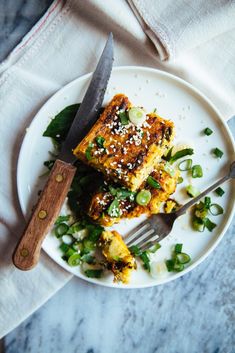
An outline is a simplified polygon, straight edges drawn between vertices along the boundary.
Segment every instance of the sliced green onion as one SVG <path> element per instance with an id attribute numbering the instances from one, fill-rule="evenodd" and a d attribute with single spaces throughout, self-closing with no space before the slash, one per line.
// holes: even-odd
<path id="1" fill-rule="evenodd" d="M 101 136 L 97 136 L 96 139 L 95 139 L 98 146 L 98 147 L 103 148 L 104 148 L 104 146 L 105 138 Z"/>
<path id="2" fill-rule="evenodd" d="M 119 217 L 121 213 L 120 210 L 119 203 L 118 199 L 114 199 L 110 205 L 107 210 L 108 215 L 110 215 L 112 217 Z"/>
<path id="3" fill-rule="evenodd" d="M 76 253 L 72 255 L 68 258 L 68 264 L 73 267 L 76 266 L 78 266 L 80 264 L 81 260 L 81 258 L 79 254 Z"/>
<path id="4" fill-rule="evenodd" d="M 174 147 L 173 145 L 168 151 L 165 157 L 163 158 L 167 161 L 169 161 L 172 155 L 172 151 Z"/>
<path id="5" fill-rule="evenodd" d="M 67 233 L 67 232 L 69 228 L 69 226 L 65 223 L 60 223 L 56 226 L 55 230 L 55 234 L 57 238 L 58 238 L 62 236 Z"/>
<path id="6" fill-rule="evenodd" d="M 211 204 L 211 198 L 207 196 L 206 196 L 204 200 L 204 205 L 208 210 Z"/>
<path id="7" fill-rule="evenodd" d="M 143 265 L 145 269 L 149 272 L 150 272 L 150 260 L 147 252 L 145 251 L 141 253 L 140 256 L 141 260 L 143 261 Z"/>
<path id="8" fill-rule="evenodd" d="M 135 126 L 141 125 L 145 122 L 146 118 L 146 113 L 141 108 L 137 107 L 133 107 L 129 110 L 128 115 L 129 115 L 129 119 Z"/>
<path id="9" fill-rule="evenodd" d="M 151 253 L 155 253 L 157 250 L 161 248 L 161 245 L 159 243 L 155 243 L 154 245 L 150 247 L 147 251 Z"/>
<path id="10" fill-rule="evenodd" d="M 179 243 L 175 245 L 175 247 L 174 251 L 177 253 L 181 253 L 183 245 L 182 243 Z"/>
<path id="11" fill-rule="evenodd" d="M 141 255 L 141 251 L 138 246 L 134 245 L 129 248 L 129 249 L 131 253 L 135 256 L 140 256 Z"/>
<path id="12" fill-rule="evenodd" d="M 68 244 L 69 245 L 73 243 L 73 237 L 70 235 L 65 234 L 65 235 L 62 236 L 62 239 L 63 243 Z"/>
<path id="13" fill-rule="evenodd" d="M 204 129 L 204 131 L 205 135 L 209 136 L 214 132 L 209 128 L 208 127 Z"/>
<path id="14" fill-rule="evenodd" d="M 69 221 L 71 216 L 70 215 L 66 215 L 64 216 L 59 216 L 56 221 L 55 224 L 56 225 L 57 225 L 64 222 L 68 222 Z"/>
<path id="15" fill-rule="evenodd" d="M 223 214 L 224 210 L 223 209 L 220 205 L 216 204 L 211 204 L 209 208 L 210 213 L 215 216 L 222 214 Z"/>
<path id="16" fill-rule="evenodd" d="M 103 272 L 103 270 L 93 269 L 88 269 L 84 271 L 85 275 L 90 278 L 101 278 L 101 276 Z"/>
<path id="17" fill-rule="evenodd" d="M 176 152 L 169 160 L 169 164 L 170 162 L 171 164 L 175 162 L 175 161 L 188 155 L 190 155 L 194 154 L 194 150 L 191 148 L 187 148 Z"/>
<path id="18" fill-rule="evenodd" d="M 179 272 L 180 272 L 184 270 L 184 264 L 177 262 L 174 263 L 174 269 L 173 267 L 174 271 Z M 178 255 L 180 255 L 179 253 Z"/>
<path id="19" fill-rule="evenodd" d="M 69 245 L 62 243 L 61 243 L 59 247 L 61 251 L 65 253 L 66 252 L 69 250 Z"/>
<path id="20" fill-rule="evenodd" d="M 195 178 L 201 178 L 203 175 L 202 167 L 199 165 L 194 165 L 192 168 L 192 177 Z"/>
<path id="21" fill-rule="evenodd" d="M 168 272 L 172 272 L 174 269 L 175 262 L 172 260 L 167 260 L 165 261 L 166 265 L 166 266 L 168 270 Z"/>
<path id="22" fill-rule="evenodd" d="M 200 193 L 200 191 L 195 187 L 190 184 L 191 185 L 186 186 L 186 190 L 188 195 L 191 197 L 195 197 L 199 195 Z"/>
<path id="23" fill-rule="evenodd" d="M 93 143 L 89 143 L 89 144 L 85 152 L 86 159 L 89 161 L 90 160 L 93 158 L 91 154 L 92 148 L 93 150 L 94 144 Z"/>
<path id="24" fill-rule="evenodd" d="M 170 175 L 172 177 L 174 177 L 175 173 L 174 167 L 173 169 L 172 167 L 168 162 L 166 163 L 165 163 L 164 167 L 164 171 Z"/>
<path id="25" fill-rule="evenodd" d="M 161 187 L 160 183 L 154 178 L 151 176 L 150 175 L 147 179 L 147 181 L 148 185 L 156 189 L 160 189 Z"/>
<path id="26" fill-rule="evenodd" d="M 129 122 L 128 116 L 127 112 L 123 111 L 124 112 L 119 112 L 119 117 L 121 121 L 122 126 L 123 125 L 127 125 Z"/>
<path id="27" fill-rule="evenodd" d="M 83 224 L 82 226 L 80 222 L 76 222 L 72 224 L 69 228 L 67 232 L 67 234 L 73 235 L 75 233 L 79 231 L 84 229 L 84 228 Z"/>
<path id="28" fill-rule="evenodd" d="M 183 161 L 179 163 L 178 167 L 180 171 L 187 171 L 191 169 L 192 165 L 192 159 L 187 159 L 183 160 Z"/>
<path id="29" fill-rule="evenodd" d="M 221 187 L 217 187 L 219 188 L 215 189 L 216 194 L 221 197 L 222 197 L 225 192 Z"/>
<path id="30" fill-rule="evenodd" d="M 210 231 L 212 231 L 217 225 L 211 221 L 210 220 L 209 218 L 205 218 L 203 221 L 206 228 Z"/>
<path id="31" fill-rule="evenodd" d="M 142 206 L 147 206 L 151 199 L 151 192 L 148 190 L 144 189 L 139 192 L 138 193 L 136 196 L 136 200 L 137 204 L 141 205 Z"/>
<path id="32" fill-rule="evenodd" d="M 222 158 L 223 154 L 224 154 L 223 151 L 222 151 L 218 148 L 214 148 L 216 149 L 212 149 L 214 150 L 212 151 L 214 155 L 218 158 Z"/>
<path id="33" fill-rule="evenodd" d="M 178 176 L 177 184 L 179 184 L 183 183 L 184 179 L 180 176 L 179 178 Z"/>
<path id="34" fill-rule="evenodd" d="M 181 264 L 185 264 L 189 262 L 190 262 L 191 259 L 189 255 L 185 253 L 184 253 L 180 252 L 182 253 L 177 253 L 176 255 L 177 261 Z"/>
<path id="35" fill-rule="evenodd" d="M 85 249 L 89 251 L 91 251 L 95 249 L 96 248 L 95 244 L 96 243 L 86 238 L 83 240 L 83 244 L 84 248 Z"/>
<path id="36" fill-rule="evenodd" d="M 203 232 L 205 228 L 205 224 L 203 222 L 199 217 L 199 219 L 195 217 L 192 222 L 193 229 L 200 232 Z"/>

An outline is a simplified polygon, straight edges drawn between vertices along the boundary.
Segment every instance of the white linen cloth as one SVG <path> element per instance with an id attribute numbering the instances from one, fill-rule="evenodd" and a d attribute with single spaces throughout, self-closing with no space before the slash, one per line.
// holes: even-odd
<path id="1" fill-rule="evenodd" d="M 197 0 L 193 1 L 178 0 L 178 1 L 131 0 L 130 5 L 124 0 L 66 0 L 55 0 L 44 16 L 9 56 L 0 66 L 0 151 L 1 155 L 0 162 L 0 278 L 0 337 L 5 335 L 41 305 L 70 279 L 71 275 L 59 267 L 43 253 L 39 265 L 32 271 L 22 272 L 13 267 L 11 260 L 13 248 L 25 225 L 18 202 L 16 184 L 16 165 L 21 142 L 26 128 L 30 123 L 35 114 L 48 98 L 68 82 L 94 69 L 109 32 L 113 31 L 115 43 L 115 65 L 139 65 L 155 67 L 175 73 L 193 83 L 211 98 L 227 119 L 235 112 L 235 56 L 234 1 Z"/>

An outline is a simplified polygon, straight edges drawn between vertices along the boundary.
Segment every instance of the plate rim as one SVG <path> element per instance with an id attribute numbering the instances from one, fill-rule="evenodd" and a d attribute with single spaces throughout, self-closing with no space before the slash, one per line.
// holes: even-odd
<path id="1" fill-rule="evenodd" d="M 119 284 L 102 282 L 96 279 L 89 278 L 81 274 L 76 274 L 68 270 L 66 264 L 64 265 L 51 256 L 49 251 L 43 245 L 42 248 L 51 259 L 66 271 L 87 282 L 100 285 L 105 287 L 123 289 L 130 289 L 145 288 L 162 285 L 172 281 L 186 274 L 191 271 L 206 259 L 219 244 L 230 225 L 235 212 L 235 201 L 231 207 L 230 213 L 222 230 L 219 234 L 217 238 L 210 247 L 206 250 L 204 254 L 191 265 L 181 272 L 177 273 L 170 277 L 160 279 L 155 284 L 154 280 L 146 284 Z M 168 72 L 151 67 L 131 65 L 125 65 L 121 66 L 117 66 L 113 67 L 112 72 L 125 71 L 139 71 L 152 72 L 161 76 L 169 78 L 180 83 L 196 93 L 216 114 L 226 131 L 229 137 L 229 143 L 233 149 L 233 155 L 235 152 L 235 143 L 231 132 L 226 122 L 223 118 L 221 113 L 212 101 L 202 92 L 192 84 L 177 76 Z M 73 80 L 66 84 L 53 94 L 39 109 L 32 119 L 28 127 L 30 128 L 37 122 L 38 116 L 40 116 L 41 112 L 46 106 L 51 104 L 51 101 L 55 99 L 71 86 L 76 85 L 77 82 L 84 81 L 90 78 L 93 72 L 89 72 Z M 27 143 L 27 130 L 22 138 L 17 164 L 16 177 L 17 191 L 20 208 L 25 219 L 27 219 L 27 215 L 23 206 L 23 198 L 20 186 L 20 167 L 23 156 L 24 147 Z"/>

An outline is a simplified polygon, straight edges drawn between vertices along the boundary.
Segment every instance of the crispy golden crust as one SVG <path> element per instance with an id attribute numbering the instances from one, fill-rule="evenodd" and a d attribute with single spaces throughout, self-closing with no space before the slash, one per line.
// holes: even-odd
<path id="1" fill-rule="evenodd" d="M 122 94 L 117 94 L 107 106 L 96 123 L 87 135 L 73 151 L 77 158 L 99 170 L 109 178 L 119 182 L 122 185 L 133 191 L 137 190 L 146 178 L 152 171 L 172 141 L 174 133 L 174 127 L 173 122 L 164 119 L 154 113 L 148 114 L 146 121 L 140 128 L 131 123 L 122 126 L 118 112 L 127 110 L 131 107 L 131 103 L 126 96 Z M 103 147 L 98 145 L 96 139 L 100 135 L 104 140 Z M 86 152 L 89 148 L 89 159 Z"/>
<path id="2" fill-rule="evenodd" d="M 110 217 L 107 212 L 108 205 L 110 205 L 114 198 L 108 191 L 98 192 L 94 194 L 92 198 L 88 209 L 88 213 L 90 217 L 99 223 L 104 226 L 110 226 L 124 218 L 133 218 L 138 217 L 142 214 L 148 214 L 146 215 L 156 214 L 159 212 L 161 204 L 167 200 L 171 194 L 175 192 L 179 175 L 179 171 L 175 171 L 174 176 L 170 176 L 164 169 L 164 163 L 161 163 L 151 174 L 152 177 L 158 181 L 161 186 L 160 190 L 149 186 L 145 181 L 142 185 L 140 189 L 146 189 L 150 190 L 151 194 L 151 200 L 147 206 L 142 206 L 135 204 L 137 203 L 128 199 L 119 201 L 119 205 L 121 212 L 121 217 Z"/>
<path id="3" fill-rule="evenodd" d="M 119 233 L 115 231 L 103 231 L 101 235 L 99 244 L 102 250 L 102 252 L 107 261 L 108 267 L 114 274 L 114 281 L 120 281 L 124 283 L 129 283 L 131 273 L 136 267 L 135 259 L 134 259 Z"/>

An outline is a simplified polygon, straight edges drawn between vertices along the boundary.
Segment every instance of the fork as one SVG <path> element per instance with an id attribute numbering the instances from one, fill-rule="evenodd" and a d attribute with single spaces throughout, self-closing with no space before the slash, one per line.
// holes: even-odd
<path id="1" fill-rule="evenodd" d="M 172 212 L 168 214 L 164 213 L 155 214 L 150 217 L 146 220 L 142 222 L 130 232 L 128 234 L 124 239 L 125 242 L 128 247 L 135 245 L 142 251 L 146 250 L 158 242 L 162 241 L 166 237 L 168 236 L 172 229 L 174 223 L 176 219 L 185 213 L 192 206 L 196 203 L 203 197 L 215 189 L 220 185 L 231 178 L 235 178 L 235 161 L 233 161 L 230 166 L 228 173 L 224 177 L 220 179 L 196 197 L 191 200 L 176 211 Z"/>

